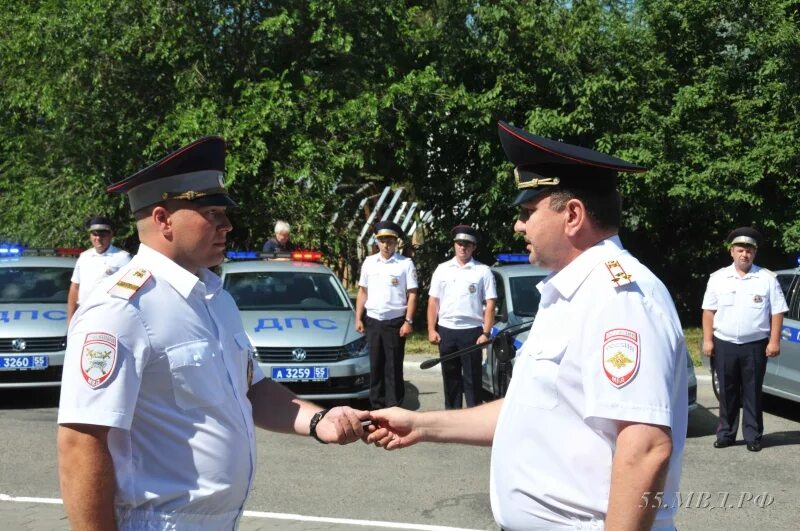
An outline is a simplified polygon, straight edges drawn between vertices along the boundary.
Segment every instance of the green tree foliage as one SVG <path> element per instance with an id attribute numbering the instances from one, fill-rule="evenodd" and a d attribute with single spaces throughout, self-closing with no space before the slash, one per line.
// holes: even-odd
<path id="1" fill-rule="evenodd" d="M 449 252 L 448 229 L 459 221 L 476 224 L 485 236 L 478 256 L 489 263 L 493 252 L 522 248 L 511 232 L 513 184 L 495 132 L 498 118 L 540 134 L 599 149 L 648 166 L 651 172 L 622 178 L 626 212 L 622 233 L 627 245 L 666 280 L 684 313 L 694 320 L 707 273 L 728 262 L 721 241 L 731 227 L 753 223 L 767 235 L 766 266 L 781 266 L 785 254 L 800 251 L 796 184 L 798 120 L 798 3 L 788 0 L 561 0 L 417 0 L 287 0 L 280 2 L 196 0 L 42 0 L 22 3 L 0 0 L 0 227 L 0 237 L 37 245 L 85 245 L 82 221 L 90 213 L 109 213 L 122 224 L 121 237 L 132 248 L 136 237 L 124 197 L 108 196 L 104 188 L 185 143 L 206 134 L 221 134 L 228 142 L 227 180 L 241 207 L 234 214 L 233 247 L 257 248 L 269 236 L 276 218 L 293 223 L 295 239 L 348 262 L 356 256 L 356 236 L 363 219 L 358 200 L 387 186 L 401 187 L 434 216 L 416 256 L 423 279 Z"/>

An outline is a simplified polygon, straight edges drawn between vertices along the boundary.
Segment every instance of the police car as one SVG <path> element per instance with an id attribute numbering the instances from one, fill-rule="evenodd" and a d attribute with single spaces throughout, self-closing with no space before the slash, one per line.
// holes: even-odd
<path id="1" fill-rule="evenodd" d="M 66 308 L 71 276 L 81 249 L 23 249 L 18 246 L 0 245 L 0 389 L 7 388 L 40 387 L 60 386 L 67 334 Z"/>
<path id="2" fill-rule="evenodd" d="M 502 254 L 496 256 L 497 262 L 491 269 L 495 278 L 498 297 L 495 324 L 492 330 L 493 336 L 506 329 L 523 331 L 510 338 L 510 344 L 495 343 L 484 350 L 484 358 L 482 379 L 483 389 L 489 399 L 502 397 L 506 394 L 513 370 L 513 357 L 528 335 L 526 324 L 531 323 L 536 314 L 541 296 L 536 285 L 548 275 L 549 271 L 543 268 L 531 265 L 527 254 Z M 687 354 L 688 391 L 689 411 L 697 409 L 697 380 L 691 359 Z"/>
<path id="3" fill-rule="evenodd" d="M 763 392 L 769 394 L 794 401 L 800 402 L 800 266 L 799 268 L 774 271 L 785 297 L 789 310 L 784 316 L 784 320 L 781 335 L 780 356 L 769 358 L 763 384 Z M 711 366 L 713 389 L 715 394 L 719 399 L 719 385 L 716 372 Z"/>
<path id="4" fill-rule="evenodd" d="M 259 363 L 266 376 L 283 384 L 303 398 L 366 400 L 369 394 L 370 360 L 365 336 L 355 331 L 355 313 L 353 305 L 340 281 L 330 269 L 320 263 L 320 252 L 298 251 L 291 253 L 263 255 L 255 252 L 229 252 L 229 259 L 219 267 L 223 285 L 237 303 L 244 326 L 256 351 Z"/>

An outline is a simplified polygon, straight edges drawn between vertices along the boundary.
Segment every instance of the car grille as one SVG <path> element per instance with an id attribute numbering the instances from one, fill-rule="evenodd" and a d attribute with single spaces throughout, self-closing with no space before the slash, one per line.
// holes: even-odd
<path id="1" fill-rule="evenodd" d="M 67 340 L 66 336 L 55 337 L 20 338 L 26 342 L 26 348 L 22 351 L 14 351 L 11 346 L 13 341 L 19 338 L 0 338 L 0 352 L 5 353 L 11 353 L 20 355 L 46 353 L 47 352 L 57 352 L 65 350 Z"/>
<path id="2" fill-rule="evenodd" d="M 306 353 L 306 357 L 301 361 L 294 358 L 292 353 L 296 347 L 277 348 L 271 347 L 256 347 L 256 352 L 260 361 L 271 363 L 302 363 L 325 362 L 335 362 L 343 359 L 341 349 L 327 347 L 317 348 L 303 348 Z"/>
<path id="3" fill-rule="evenodd" d="M 332 378 L 326 381 L 316 382 L 279 382 L 296 394 L 310 395 L 319 394 L 354 393 L 368 388 L 369 384 L 369 379 L 368 375 L 350 377 Z"/>
<path id="4" fill-rule="evenodd" d="M 13 383 L 18 383 L 22 384 L 27 383 L 54 382 L 60 382 L 62 375 L 62 365 L 54 365 L 42 370 L 3 371 L 0 371 L 0 384 Z"/>

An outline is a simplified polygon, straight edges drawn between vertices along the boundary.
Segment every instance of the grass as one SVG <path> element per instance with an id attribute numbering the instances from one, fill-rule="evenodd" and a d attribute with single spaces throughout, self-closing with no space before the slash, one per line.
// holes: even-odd
<path id="1" fill-rule="evenodd" d="M 412 334 L 406 341 L 405 353 L 410 354 L 421 354 L 434 356 L 438 355 L 438 348 L 428 342 L 426 330 L 415 330 Z M 696 367 L 702 366 L 702 355 L 701 351 L 702 331 L 701 327 L 683 328 L 688 349 L 694 365 Z"/>

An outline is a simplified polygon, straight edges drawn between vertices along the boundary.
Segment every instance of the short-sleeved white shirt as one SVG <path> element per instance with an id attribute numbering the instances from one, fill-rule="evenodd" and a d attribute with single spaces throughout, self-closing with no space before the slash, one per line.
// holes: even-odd
<path id="1" fill-rule="evenodd" d="M 98 253 L 93 247 L 81 253 L 77 261 L 71 278 L 71 282 L 79 284 L 78 299 L 78 305 L 84 304 L 92 290 L 104 279 L 114 274 L 131 260 L 130 253 L 111 245 L 102 253 Z"/>
<path id="2" fill-rule="evenodd" d="M 448 329 L 465 329 L 483 326 L 484 310 L 484 302 L 489 299 L 497 299 L 495 280 L 488 266 L 473 259 L 463 266 L 454 258 L 437 266 L 432 277 L 429 296 L 439 299 L 438 324 Z"/>
<path id="3" fill-rule="evenodd" d="M 387 260 L 383 259 L 379 252 L 366 258 L 362 265 L 359 282 L 359 286 L 367 289 L 367 298 L 365 305 L 367 316 L 379 320 L 389 320 L 404 316 L 407 308 L 407 291 L 418 287 L 415 265 L 411 259 L 396 253 Z"/>
<path id="4" fill-rule="evenodd" d="M 246 374 L 253 352 L 232 297 L 221 288 L 220 278 L 205 268 L 195 276 L 144 244 L 132 262 L 109 281 L 110 287 L 131 271 L 142 269 L 153 274 L 129 300 L 97 289 L 77 311 L 71 323 L 64 366 L 58 424 L 78 423 L 111 427 L 108 440 L 117 482 L 115 505 L 120 529 L 173 529 L 233 529 L 253 481 L 255 466 L 254 428 Z M 98 369 L 92 369 L 87 376 L 106 380 L 93 388 L 84 371 L 96 357 L 97 352 L 105 353 Z M 254 383 L 264 377 L 257 363 L 252 363 Z"/>
<path id="5" fill-rule="evenodd" d="M 750 271 L 743 276 L 739 276 L 733 264 L 717 271 L 710 276 L 702 304 L 702 310 L 711 310 L 715 312 L 713 322 L 714 336 L 724 341 L 740 344 L 766 339 L 770 336 L 771 316 L 788 311 L 788 307 L 779 284 L 774 274 L 756 265 L 752 265 Z"/>
<path id="6" fill-rule="evenodd" d="M 517 356 L 513 376 L 497 424 L 492 450 L 491 499 L 495 519 L 506 530 L 558 529 L 603 529 L 608 507 L 612 461 L 616 443 L 617 421 L 647 423 L 671 427 L 673 448 L 664 492 L 678 493 L 688 414 L 687 351 L 679 319 L 667 289 L 649 270 L 622 248 L 616 235 L 587 250 L 558 273 L 552 274 L 537 286 L 542 295 L 534 326 Z M 673 509 L 660 509 L 653 530 L 673 529 Z M 622 269 L 632 282 L 618 287 L 612 276 Z"/>

